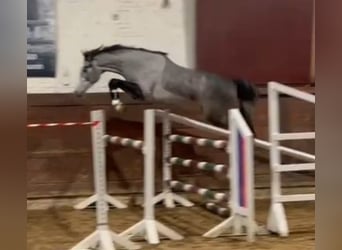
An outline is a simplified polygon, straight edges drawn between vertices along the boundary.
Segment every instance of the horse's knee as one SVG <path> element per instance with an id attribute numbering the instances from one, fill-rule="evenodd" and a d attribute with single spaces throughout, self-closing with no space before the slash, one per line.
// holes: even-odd
<path id="1" fill-rule="evenodd" d="M 120 85 L 121 80 L 113 78 L 113 79 L 110 80 L 108 84 L 108 85 L 111 90 L 119 88 L 119 83 Z"/>
<path id="2" fill-rule="evenodd" d="M 112 103 L 120 99 L 119 97 L 119 93 L 116 91 L 119 87 L 120 81 L 121 80 L 117 79 L 114 78 L 110 80 L 108 84 L 109 89 L 109 93 L 112 100 Z"/>

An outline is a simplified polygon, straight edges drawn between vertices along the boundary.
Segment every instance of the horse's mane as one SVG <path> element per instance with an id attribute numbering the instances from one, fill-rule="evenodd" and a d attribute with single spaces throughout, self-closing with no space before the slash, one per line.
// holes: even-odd
<path id="1" fill-rule="evenodd" d="M 165 55 L 163 56 L 167 55 L 167 53 L 158 51 L 154 51 L 142 48 L 138 48 L 127 46 L 122 45 L 118 44 L 114 44 L 116 45 L 105 46 L 101 46 L 97 48 L 83 52 L 84 57 L 87 58 L 92 58 L 101 53 L 106 52 L 113 52 L 121 50 L 132 50 L 143 51 L 158 54 Z"/>

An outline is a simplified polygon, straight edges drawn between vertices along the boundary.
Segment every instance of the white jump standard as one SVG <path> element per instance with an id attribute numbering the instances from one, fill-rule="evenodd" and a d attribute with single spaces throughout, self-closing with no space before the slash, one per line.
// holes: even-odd
<path id="1" fill-rule="evenodd" d="M 92 127 L 97 126 L 100 121 L 77 122 L 74 121 L 70 122 L 63 122 L 43 123 L 35 123 L 27 124 L 27 128 L 42 128 L 61 127 L 71 127 L 88 126 Z M 98 199 L 97 194 L 95 194 L 80 203 L 79 203 L 74 206 L 75 209 L 83 209 L 87 207 L 92 204 L 96 203 L 97 199 Z M 127 206 L 118 200 L 113 197 L 112 197 L 106 193 L 105 195 L 105 199 L 108 204 L 110 204 L 115 207 L 120 208 L 126 208 Z M 94 173 L 98 170 L 94 169 Z M 93 167 L 95 168 L 95 164 Z"/>
<path id="2" fill-rule="evenodd" d="M 310 159 L 306 159 L 311 163 L 287 164 L 281 164 L 281 150 L 280 141 L 289 140 L 300 140 L 315 139 L 315 132 L 280 133 L 279 98 L 279 94 L 282 93 L 310 103 L 315 103 L 315 96 L 311 94 L 292 88 L 276 82 L 269 82 L 268 85 L 269 131 L 270 145 L 270 159 L 271 181 L 271 206 L 269 212 L 267 223 L 267 229 L 272 232 L 277 233 L 283 237 L 287 237 L 289 233 L 289 229 L 283 204 L 285 202 L 308 201 L 315 201 L 315 194 L 297 194 L 285 195 L 281 194 L 281 178 L 280 174 L 283 172 L 306 171 L 310 170 L 315 172 L 315 163 L 310 161 L 315 160 L 315 155 L 310 154 L 303 152 L 302 153 L 310 156 Z"/>
<path id="3" fill-rule="evenodd" d="M 98 196 L 95 192 L 95 194 L 84 200 L 75 205 L 74 206 L 75 209 L 81 210 L 86 208 L 97 202 Z M 105 198 L 106 202 L 116 208 L 121 209 L 127 208 L 127 205 L 123 203 L 122 202 L 106 193 L 105 196 Z M 112 137 L 111 137 L 107 135 L 103 135 L 102 137 L 102 141 L 103 139 L 106 146 L 107 143 L 113 143 Z M 95 168 L 94 170 L 94 174 L 96 172 Z"/>
<path id="4" fill-rule="evenodd" d="M 93 160 L 95 180 L 96 206 L 97 229 L 91 234 L 75 246 L 70 249 L 73 250 L 81 250 L 98 248 L 102 250 L 115 250 L 115 244 L 120 245 L 127 249 L 133 250 L 136 249 L 140 249 L 140 246 L 132 242 L 126 237 L 117 234 L 109 229 L 108 218 L 108 211 L 105 168 L 106 168 L 105 153 L 105 143 L 103 139 L 105 128 L 104 124 L 103 111 L 91 111 L 91 121 L 98 121 L 97 125 L 92 127 L 92 140 Z"/>
<path id="5" fill-rule="evenodd" d="M 183 236 L 159 222 L 155 219 L 155 215 L 153 198 L 155 194 L 155 148 L 155 114 L 154 110 L 145 110 L 144 115 L 144 145 L 143 149 L 144 157 L 144 217 L 141 221 L 124 231 L 119 235 L 126 236 L 129 238 L 136 236 L 143 236 L 151 244 L 157 244 L 160 242 L 159 238 L 159 234 L 163 235 L 167 237 L 172 240 L 182 240 Z"/>
<path id="6" fill-rule="evenodd" d="M 103 139 L 107 145 L 107 143 L 118 145 L 120 145 L 126 147 L 130 147 L 138 150 L 142 150 L 143 146 L 143 141 L 129 138 L 124 138 L 116 136 L 105 135 L 104 134 Z M 95 194 L 83 201 L 75 205 L 74 208 L 79 210 L 84 209 L 95 203 L 97 199 L 97 195 Z M 120 209 L 127 208 L 127 205 L 123 203 L 111 196 L 107 194 L 105 196 L 106 201 L 112 206 Z"/>

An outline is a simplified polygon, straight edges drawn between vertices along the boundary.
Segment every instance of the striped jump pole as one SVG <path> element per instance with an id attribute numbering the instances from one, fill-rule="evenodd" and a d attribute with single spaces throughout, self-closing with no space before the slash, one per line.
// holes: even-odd
<path id="1" fill-rule="evenodd" d="M 205 202 L 205 203 L 201 205 L 206 209 L 222 217 L 223 217 L 227 218 L 230 214 L 230 211 L 228 207 L 223 207 L 219 206 L 216 204 L 212 202 Z"/>
<path id="2" fill-rule="evenodd" d="M 201 169 L 199 170 L 211 171 L 219 173 L 224 173 L 228 171 L 228 166 L 223 164 L 218 164 L 201 161 L 197 161 L 190 159 L 185 159 L 177 157 L 172 157 L 169 159 L 169 163 L 170 163 L 173 165 L 177 165 L 187 167 L 191 167 Z"/>
<path id="3" fill-rule="evenodd" d="M 226 149 L 228 142 L 224 140 L 215 140 L 204 138 L 197 138 L 189 136 L 177 135 L 178 134 L 173 134 L 167 137 L 172 142 L 187 144 L 194 145 L 202 146 L 211 147 L 219 149 Z"/>
<path id="4" fill-rule="evenodd" d="M 229 137 L 231 133 L 229 130 L 210 125 L 197 120 L 192 119 L 179 115 L 171 113 L 169 115 L 173 122 L 194 128 L 200 129 L 207 132 L 214 133 L 221 136 L 225 136 Z M 312 162 L 313 161 L 315 161 L 315 156 L 298 150 L 283 146 L 279 146 L 280 151 L 285 154 L 294 158 Z M 270 148 L 270 142 L 263 140 L 255 138 L 254 141 L 255 146 L 265 150 L 269 150 Z M 161 115 L 165 112 L 162 110 L 156 110 L 156 111 L 158 115 Z"/>
<path id="5" fill-rule="evenodd" d="M 125 147 L 129 147 L 134 148 L 140 150 L 142 150 L 143 146 L 143 141 L 139 140 L 137 140 L 129 138 L 125 138 L 116 136 L 111 136 L 107 135 L 104 137 L 107 142 L 111 144 L 124 146 Z"/>
<path id="6" fill-rule="evenodd" d="M 195 193 L 207 199 L 214 200 L 221 202 L 224 201 L 228 201 L 229 199 L 228 195 L 224 193 L 220 193 L 214 192 L 210 190 L 205 188 L 201 188 L 191 184 L 188 184 L 180 182 L 180 181 L 173 180 L 169 182 L 171 187 L 177 190 L 182 190 L 182 191 Z"/>
<path id="7" fill-rule="evenodd" d="M 201 162 L 190 159 L 184 159 L 177 157 L 171 157 L 169 160 L 170 164 L 174 166 L 180 166 L 197 168 L 204 171 L 212 171 L 218 173 L 226 174 L 228 170 L 228 166 L 223 164 L 218 164 L 206 162 Z M 227 207 L 221 207 L 211 202 L 203 202 L 205 203 L 201 205 L 203 207 L 211 212 L 218 215 L 222 217 L 228 217 L 230 213 L 229 212 L 229 208 Z M 185 191 L 187 190 L 182 190 Z"/>

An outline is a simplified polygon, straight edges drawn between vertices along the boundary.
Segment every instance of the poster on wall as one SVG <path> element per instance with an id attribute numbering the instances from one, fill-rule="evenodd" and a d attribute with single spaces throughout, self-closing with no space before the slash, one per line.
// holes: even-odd
<path id="1" fill-rule="evenodd" d="M 56 5 L 56 0 L 27 0 L 27 77 L 43 77 L 54 78 L 56 75 Z"/>

